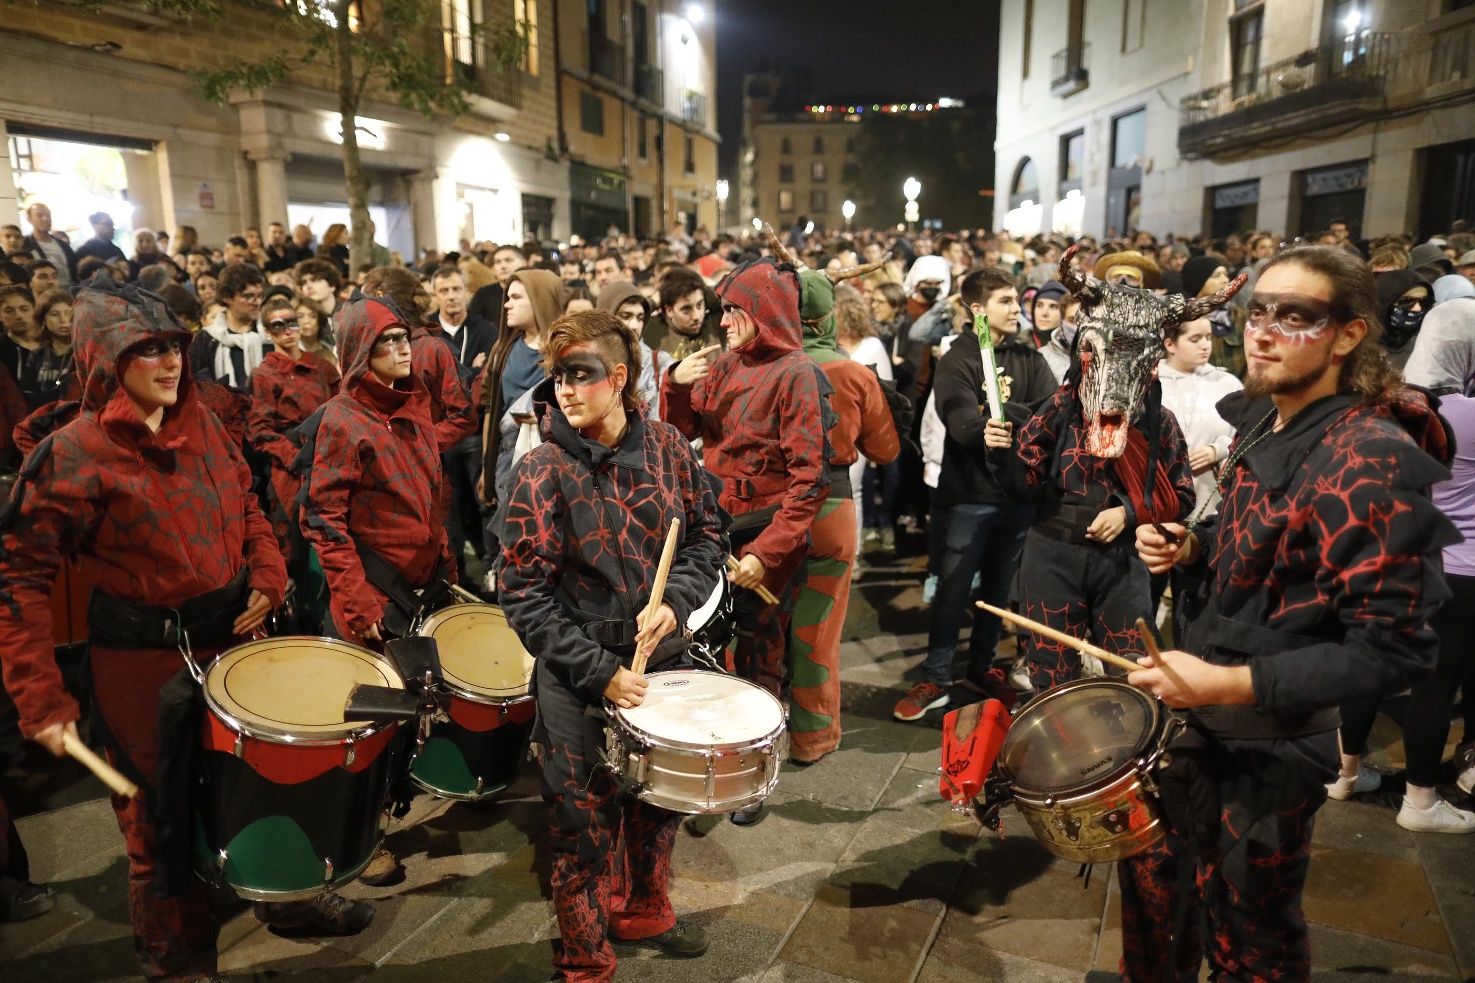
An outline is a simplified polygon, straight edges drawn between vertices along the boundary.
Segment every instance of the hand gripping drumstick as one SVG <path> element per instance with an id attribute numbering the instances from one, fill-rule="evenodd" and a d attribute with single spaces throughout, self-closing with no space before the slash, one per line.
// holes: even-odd
<path id="1" fill-rule="evenodd" d="M 129 798 L 135 798 L 138 792 L 138 787 L 69 732 L 63 732 L 63 746 L 68 754 L 86 767 L 116 794 Z"/>
<path id="2" fill-rule="evenodd" d="M 776 605 L 778 601 L 777 597 L 767 588 L 761 582 L 752 589 L 767 604 L 771 606 Z M 729 570 L 735 573 L 740 569 L 739 561 L 734 557 L 729 555 L 727 559 L 727 566 Z"/>
<path id="3" fill-rule="evenodd" d="M 1133 661 L 1110 652 L 1084 640 L 1078 639 L 1038 622 L 982 601 L 977 601 L 976 606 L 1005 620 L 1019 625 L 1037 634 L 1072 648 L 1080 652 L 1091 655 L 1128 672 L 1134 672 L 1143 668 Z"/>
<path id="4" fill-rule="evenodd" d="M 655 577 L 649 602 L 646 609 L 652 617 L 662 604 L 664 592 L 680 533 L 681 523 L 679 519 L 673 519 L 665 541 Z M 637 674 L 644 674 L 651 646 L 647 641 L 637 651 L 632 662 L 632 670 Z"/>

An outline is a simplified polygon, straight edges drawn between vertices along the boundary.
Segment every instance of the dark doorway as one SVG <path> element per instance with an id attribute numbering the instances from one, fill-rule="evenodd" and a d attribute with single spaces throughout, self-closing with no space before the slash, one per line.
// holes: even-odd
<path id="1" fill-rule="evenodd" d="M 523 193 L 521 197 L 523 225 L 525 239 L 540 241 L 552 238 L 553 216 L 555 201 L 550 197 Z"/>
<path id="2" fill-rule="evenodd" d="M 1423 158 L 1423 176 L 1418 238 L 1421 242 L 1432 236 L 1448 232 L 1454 221 L 1460 219 L 1475 220 L 1475 140 L 1426 148 L 1421 151 Z"/>
<path id="3" fill-rule="evenodd" d="M 1232 234 L 1242 233 L 1255 227 L 1258 215 L 1259 179 L 1251 181 L 1211 188 L 1207 192 L 1209 236 L 1214 239 L 1222 239 Z"/>

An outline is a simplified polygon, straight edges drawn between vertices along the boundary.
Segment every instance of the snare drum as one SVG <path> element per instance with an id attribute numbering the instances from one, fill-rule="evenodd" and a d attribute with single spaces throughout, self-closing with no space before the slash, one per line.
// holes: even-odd
<path id="1" fill-rule="evenodd" d="M 764 800 L 775 788 L 788 743 L 784 705 L 764 689 L 739 677 L 708 671 L 681 670 L 647 674 L 648 687 L 642 704 L 630 709 L 608 708 L 606 765 L 645 802 L 684 814 L 720 814 L 746 808 Z"/>
<path id="2" fill-rule="evenodd" d="M 1120 860 L 1147 849 L 1163 837 L 1165 828 L 1153 773 L 1183 722 L 1151 695 L 1118 680 L 1082 679 L 1063 684 L 1042 694 L 1015 715 L 996 763 L 997 774 L 1008 785 L 1010 796 L 1038 839 L 1051 852 L 1067 860 L 1092 863 Z"/>
<path id="3" fill-rule="evenodd" d="M 351 689 L 358 684 L 404 688 L 397 671 L 385 657 L 339 640 L 288 636 L 252 642 L 227 650 L 205 672 L 203 687 L 205 701 L 202 828 L 197 842 L 201 865 L 245 898 L 269 901 L 305 900 L 353 880 L 374 854 L 382 836 L 382 817 L 396 754 L 391 745 L 398 723 L 344 722 L 343 711 Z"/>
<path id="4" fill-rule="evenodd" d="M 734 618 L 734 601 L 731 586 L 724 573 L 719 572 L 716 584 L 708 600 L 688 617 L 687 628 L 692 636 L 694 646 L 707 662 L 719 666 L 725 665 L 725 650 L 733 638 Z"/>
<path id="5" fill-rule="evenodd" d="M 422 788 L 438 796 L 473 802 L 496 794 L 512 783 L 525 756 L 535 712 L 535 700 L 528 694 L 534 663 L 498 605 L 468 603 L 452 605 L 433 614 L 423 623 L 418 634 L 436 640 L 444 684 L 450 695 L 449 722 L 436 725 L 414 761 L 410 777 Z"/>

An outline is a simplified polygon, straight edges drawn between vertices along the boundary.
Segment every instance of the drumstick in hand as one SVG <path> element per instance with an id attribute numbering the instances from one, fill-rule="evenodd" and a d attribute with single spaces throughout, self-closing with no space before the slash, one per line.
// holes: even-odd
<path id="1" fill-rule="evenodd" d="M 1069 635 L 1041 623 L 982 601 L 977 601 L 976 606 L 1012 623 L 1020 625 L 1034 633 L 1062 644 L 1129 672 L 1133 672 L 1143 668 L 1131 660 L 1107 651 L 1093 644 Z"/>
<path id="2" fill-rule="evenodd" d="M 665 541 L 652 588 L 651 596 L 646 609 L 648 617 L 654 617 L 656 612 L 662 604 L 664 591 L 680 534 L 681 523 L 679 519 L 673 519 Z M 637 649 L 633 661 L 632 668 L 635 673 L 644 674 L 651 646 L 647 641 Z"/>
<path id="3" fill-rule="evenodd" d="M 126 798 L 135 798 L 139 788 L 131 781 L 69 732 L 63 732 L 63 746 L 68 754 L 86 767 L 115 793 Z"/>
<path id="4" fill-rule="evenodd" d="M 777 597 L 765 586 L 761 582 L 752 590 L 767 604 L 771 606 L 776 605 L 778 601 Z M 729 555 L 727 559 L 727 566 L 729 570 L 735 573 L 740 569 L 739 561 L 733 556 Z"/>

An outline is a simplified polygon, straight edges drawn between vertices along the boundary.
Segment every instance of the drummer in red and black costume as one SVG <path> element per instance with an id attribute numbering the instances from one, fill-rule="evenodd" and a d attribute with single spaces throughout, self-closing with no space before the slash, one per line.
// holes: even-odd
<path id="1" fill-rule="evenodd" d="M 737 673 L 783 699 L 789 681 L 788 636 L 812 525 L 830 493 L 826 420 L 835 421 L 826 399 L 831 387 L 802 349 L 799 277 L 793 266 L 767 259 L 745 263 L 730 274 L 719 288 L 729 351 L 716 356 L 712 347 L 682 359 L 665 374 L 662 395 L 663 416 L 691 439 L 702 437 L 705 466 L 724 483 L 718 504 L 734 517 L 728 532 L 740 565 L 729 579 L 745 591 L 737 596 L 741 626 L 733 659 Z M 762 815 L 762 803 L 731 815 L 739 826 L 757 822 Z M 751 591 L 761 584 L 778 597 L 778 605 L 762 606 Z"/>
<path id="2" fill-rule="evenodd" d="M 184 668 L 178 626 L 184 620 L 196 661 L 205 661 L 258 627 L 282 597 L 287 575 L 274 538 L 250 491 L 250 476 L 239 449 L 197 398 L 183 352 L 191 336 L 156 296 L 97 276 L 76 297 L 73 325 L 77 370 L 83 381 L 82 413 L 34 447 L 4 517 L 0 564 L 0 640 L 5 684 L 19 711 L 22 732 L 60 757 L 65 733 L 75 735 L 80 709 L 66 690 L 54 659 L 50 594 L 63 554 L 78 559 L 85 579 L 96 586 L 90 610 L 92 686 L 112 759 L 142 784 L 139 798 L 112 800 L 129 859 L 129 893 L 137 956 L 150 980 L 208 979 L 215 972 L 217 927 L 204 884 L 189 877 L 184 891 L 168 895 L 153 882 L 161 860 L 150 806 L 158 773 L 157 715 L 160 689 Z"/>
<path id="3" fill-rule="evenodd" d="M 376 643 L 400 633 L 398 625 L 385 626 L 386 613 L 396 620 L 384 576 L 367 571 L 363 555 L 377 556 L 388 574 L 413 591 L 422 589 L 454 575 L 444 526 L 436 509 L 443 475 L 426 388 L 412 373 L 411 322 L 386 298 L 361 298 L 344 305 L 335 318 L 339 360 L 344 369 L 341 392 L 326 403 L 316 432 L 311 468 L 302 497 L 300 523 L 303 535 L 317 551 L 329 585 L 331 618 L 339 636 L 355 644 Z"/>
<path id="4" fill-rule="evenodd" d="M 609 941 L 629 942 L 679 957 L 701 956 L 708 942 L 701 928 L 677 919 L 667 894 L 671 854 L 680 816 L 625 795 L 602 765 L 603 721 L 585 712 L 608 701 L 625 709 L 641 704 L 647 680 L 626 666 L 637 643 L 658 643 L 648 669 L 675 668 L 662 662 L 685 648 L 680 635 L 668 639 L 713 592 L 723 553 L 715 504 L 703 471 L 688 443 L 674 427 L 644 418 L 635 379 L 640 365 L 639 340 L 608 312 L 590 310 L 554 320 L 544 347 L 544 364 L 551 377 L 533 392 L 544 441 L 513 467 L 498 592 L 509 622 L 537 661 L 534 680 L 544 794 L 550 813 L 551 882 L 561 938 L 554 965 L 565 981 L 600 983 L 613 979 L 617 960 Z M 681 537 L 659 609 L 647 609 L 655 573 L 672 519 L 681 521 Z"/>
<path id="5" fill-rule="evenodd" d="M 304 586 L 306 555 L 296 520 L 296 503 L 302 480 L 289 470 L 298 452 L 298 445 L 288 434 L 337 393 L 340 383 L 339 370 L 331 362 L 302 350 L 297 314 L 289 299 L 274 297 L 263 305 L 262 323 L 274 346 L 263 358 L 251 378 L 252 395 L 246 433 L 252 447 L 271 461 L 270 482 L 273 511 L 272 520 L 300 593 Z"/>
<path id="6" fill-rule="evenodd" d="M 1153 691 L 1171 707 L 1188 708 L 1189 739 L 1172 746 L 1172 765 L 1158 778 L 1171 828 L 1163 843 L 1121 864 L 1124 981 L 1194 981 L 1206 954 L 1215 980 L 1310 980 L 1309 939 L 1301 901 L 1311 861 L 1313 820 L 1338 769 L 1338 706 L 1393 695 L 1425 676 L 1435 664 L 1437 643 L 1428 621 L 1448 593 L 1441 576 L 1440 550 L 1459 535 L 1427 494 L 1430 485 L 1448 477 L 1451 438 L 1423 392 L 1404 387 L 1378 342 L 1380 305 L 1371 273 L 1355 255 L 1318 245 L 1283 252 L 1261 271 L 1248 305 L 1245 389 L 1222 399 L 1217 409 L 1237 430 L 1220 484 L 1224 494 L 1217 520 L 1186 534 L 1180 523 L 1136 527 L 1136 550 L 1154 573 L 1181 564 L 1204 578 L 1180 651 L 1163 651 L 1161 664 L 1130 674 L 1127 681 Z M 1173 789 L 1181 787 L 1188 807 L 1175 817 Z"/>

